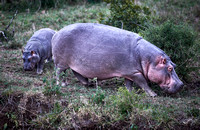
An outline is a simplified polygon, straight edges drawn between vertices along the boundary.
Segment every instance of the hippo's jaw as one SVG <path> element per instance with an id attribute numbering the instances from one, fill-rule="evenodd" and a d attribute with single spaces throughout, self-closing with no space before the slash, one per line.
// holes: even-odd
<path id="1" fill-rule="evenodd" d="M 27 69 L 24 68 L 25 71 L 32 71 L 32 69 L 28 69 L 26 68 Z"/>
<path id="2" fill-rule="evenodd" d="M 160 87 L 167 93 L 172 94 L 176 93 L 181 90 L 184 84 L 183 83 L 178 77 L 175 72 L 174 70 L 172 77 L 171 75 L 170 80 L 171 81 L 167 84 L 160 84 Z"/>
<path id="3" fill-rule="evenodd" d="M 27 67 L 25 68 L 24 66 L 24 70 L 27 71 L 32 71 L 34 67 Z"/>
<path id="4" fill-rule="evenodd" d="M 27 71 L 31 71 L 35 68 L 35 64 L 31 63 L 24 63 L 24 70 Z"/>
<path id="5" fill-rule="evenodd" d="M 177 84 L 173 83 L 168 85 L 160 86 L 165 92 L 170 94 L 174 94 L 180 91 L 184 85 L 182 82 L 178 82 L 180 83 L 175 83 Z"/>

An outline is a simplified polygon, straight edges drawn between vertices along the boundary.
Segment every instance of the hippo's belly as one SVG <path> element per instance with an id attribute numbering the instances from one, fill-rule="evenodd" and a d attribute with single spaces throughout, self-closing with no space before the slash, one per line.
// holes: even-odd
<path id="1" fill-rule="evenodd" d="M 72 61 L 68 64 L 70 68 L 77 72 L 83 76 L 89 78 L 93 78 L 97 77 L 99 79 L 108 79 L 114 77 L 121 77 L 121 76 L 124 72 L 125 74 L 124 69 L 128 69 L 128 67 L 126 65 L 128 58 L 126 54 L 118 52 L 115 52 L 105 51 L 107 49 L 104 49 L 103 53 L 102 50 L 100 54 L 100 51 L 94 51 L 86 53 L 84 52 L 78 51 L 79 53 L 73 56 Z"/>

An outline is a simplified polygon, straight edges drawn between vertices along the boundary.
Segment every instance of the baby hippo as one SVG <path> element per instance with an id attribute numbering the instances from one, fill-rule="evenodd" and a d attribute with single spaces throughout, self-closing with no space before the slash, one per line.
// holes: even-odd
<path id="1" fill-rule="evenodd" d="M 24 70 L 27 71 L 33 70 L 36 66 L 37 70 L 37 74 L 42 74 L 43 70 L 44 63 L 46 59 L 49 61 L 52 59 L 52 49 L 51 40 L 55 32 L 54 30 L 47 28 L 43 28 L 45 29 L 41 29 L 35 32 L 32 37 L 31 37 L 27 43 L 27 44 L 22 52 L 23 54 L 23 59 L 24 65 Z"/>

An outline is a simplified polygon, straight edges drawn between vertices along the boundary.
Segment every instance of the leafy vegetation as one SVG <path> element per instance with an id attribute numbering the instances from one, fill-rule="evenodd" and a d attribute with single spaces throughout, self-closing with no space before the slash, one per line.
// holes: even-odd
<path id="1" fill-rule="evenodd" d="M 106 96 L 105 93 L 106 95 L 105 91 L 104 91 L 99 87 L 97 87 L 96 92 L 96 93 L 91 95 L 91 103 L 98 104 L 103 104 L 104 102 L 104 100 Z"/>
<path id="2" fill-rule="evenodd" d="M 198 129 L 200 126 L 200 110 L 199 112 L 200 100 L 199 77 L 191 71 L 192 83 L 185 85 L 183 90 L 175 95 L 167 95 L 161 92 L 161 90 L 156 90 L 160 96 L 153 98 L 147 96 L 139 90 L 135 89 L 130 93 L 125 89 L 123 79 L 119 78 L 115 78 L 103 81 L 94 87 L 85 87 L 75 78 L 71 70 L 68 69 L 65 76 L 69 85 L 65 87 L 60 86 L 55 84 L 55 75 L 53 62 L 45 63 L 43 75 L 37 75 L 36 71 L 24 72 L 22 66 L 21 47 L 13 47 L 17 49 L 12 49 L 11 44 L 13 44 L 25 46 L 26 42 L 36 30 L 47 27 L 58 30 L 67 25 L 78 22 L 96 22 L 99 18 L 96 14 L 100 13 L 110 16 L 109 6 L 105 3 L 91 4 L 85 3 L 77 4 L 63 4 L 62 8 L 57 8 L 53 9 L 43 8 L 37 12 L 19 12 L 13 21 L 8 31 L 15 30 L 13 38 L 9 40 L 9 43 L 5 41 L 0 41 L 0 129 Z M 195 34 L 190 27 L 181 25 L 176 22 L 174 23 L 168 22 L 164 23 L 166 17 L 174 17 L 174 12 L 184 10 L 184 12 L 190 12 L 186 8 L 195 6 L 196 1 L 194 1 L 183 4 L 172 1 L 169 4 L 168 0 L 159 1 L 157 0 L 149 0 L 138 4 L 148 6 L 153 8 L 157 6 L 158 11 L 154 11 L 161 17 L 155 15 L 151 17 L 158 19 L 154 23 L 154 28 L 150 28 L 140 34 L 147 36 L 151 31 L 152 35 L 146 38 L 157 37 L 168 44 L 170 50 L 174 48 L 170 43 L 171 37 L 179 43 L 186 44 L 186 47 L 193 46 L 195 41 Z M 4 30 L 12 18 L 15 12 L 5 11 L 1 10 L 0 17 L 0 30 Z M 175 17 L 184 18 L 183 22 L 187 22 L 190 18 L 181 13 L 177 13 Z M 192 27 L 196 27 L 197 23 L 192 20 L 187 24 L 193 23 Z M 173 57 L 172 51 L 165 50 L 167 54 Z M 159 7 L 164 7 L 163 11 L 169 11 L 166 13 L 160 12 Z M 165 33 L 166 29 L 168 35 L 161 35 L 160 37 L 156 31 L 160 32 L 159 34 Z M 189 13 L 192 19 L 199 18 Z M 192 62 L 188 56 L 190 64 L 185 65 L 188 67 Z M 193 47 L 193 50 L 199 58 L 199 56 Z M 184 34 L 188 34 L 186 40 Z M 196 39 L 196 43 L 199 43 L 199 39 Z M 194 42 L 188 43 L 189 39 Z M 178 43 L 174 46 L 180 47 Z M 163 5 L 170 4 L 169 7 Z M 194 65 L 199 66 L 198 62 Z M 173 35 L 177 36 L 174 39 Z M 166 8 L 173 8 L 172 10 Z"/>
<path id="3" fill-rule="evenodd" d="M 127 0 L 121 1 L 123 0 L 105 0 L 106 2 L 110 4 L 110 15 L 106 15 L 102 13 L 99 13 L 100 17 L 99 22 L 105 24 L 111 25 L 116 27 L 135 32 L 139 33 L 138 32 L 142 29 L 143 31 L 148 24 L 148 20 L 150 19 L 150 16 L 151 12 L 149 8 L 145 6 L 136 4 L 134 0 Z"/>
<path id="4" fill-rule="evenodd" d="M 85 1 L 79 0 L 35 0 L 37 1 L 33 0 L 28 1 L 26 0 L 19 0 L 21 1 L 15 0 L 10 0 L 8 1 L 1 1 L 0 4 L 0 10 L 9 11 L 17 10 L 22 11 L 26 11 L 27 9 L 28 13 L 30 10 L 31 12 L 34 11 L 39 11 L 41 9 L 58 8 L 60 8 L 64 6 L 62 5 L 68 4 L 72 5 L 74 4 L 78 4 L 78 3 L 80 4 L 89 2 L 87 3 L 94 3 L 102 1 L 100 0 L 83 0 Z"/>

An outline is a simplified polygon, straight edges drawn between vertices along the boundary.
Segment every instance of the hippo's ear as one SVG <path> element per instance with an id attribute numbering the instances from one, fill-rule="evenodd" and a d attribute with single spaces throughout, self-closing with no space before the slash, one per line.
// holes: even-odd
<path id="1" fill-rule="evenodd" d="M 36 54 L 35 51 L 31 51 L 31 55 L 33 56 L 33 54 Z"/>

